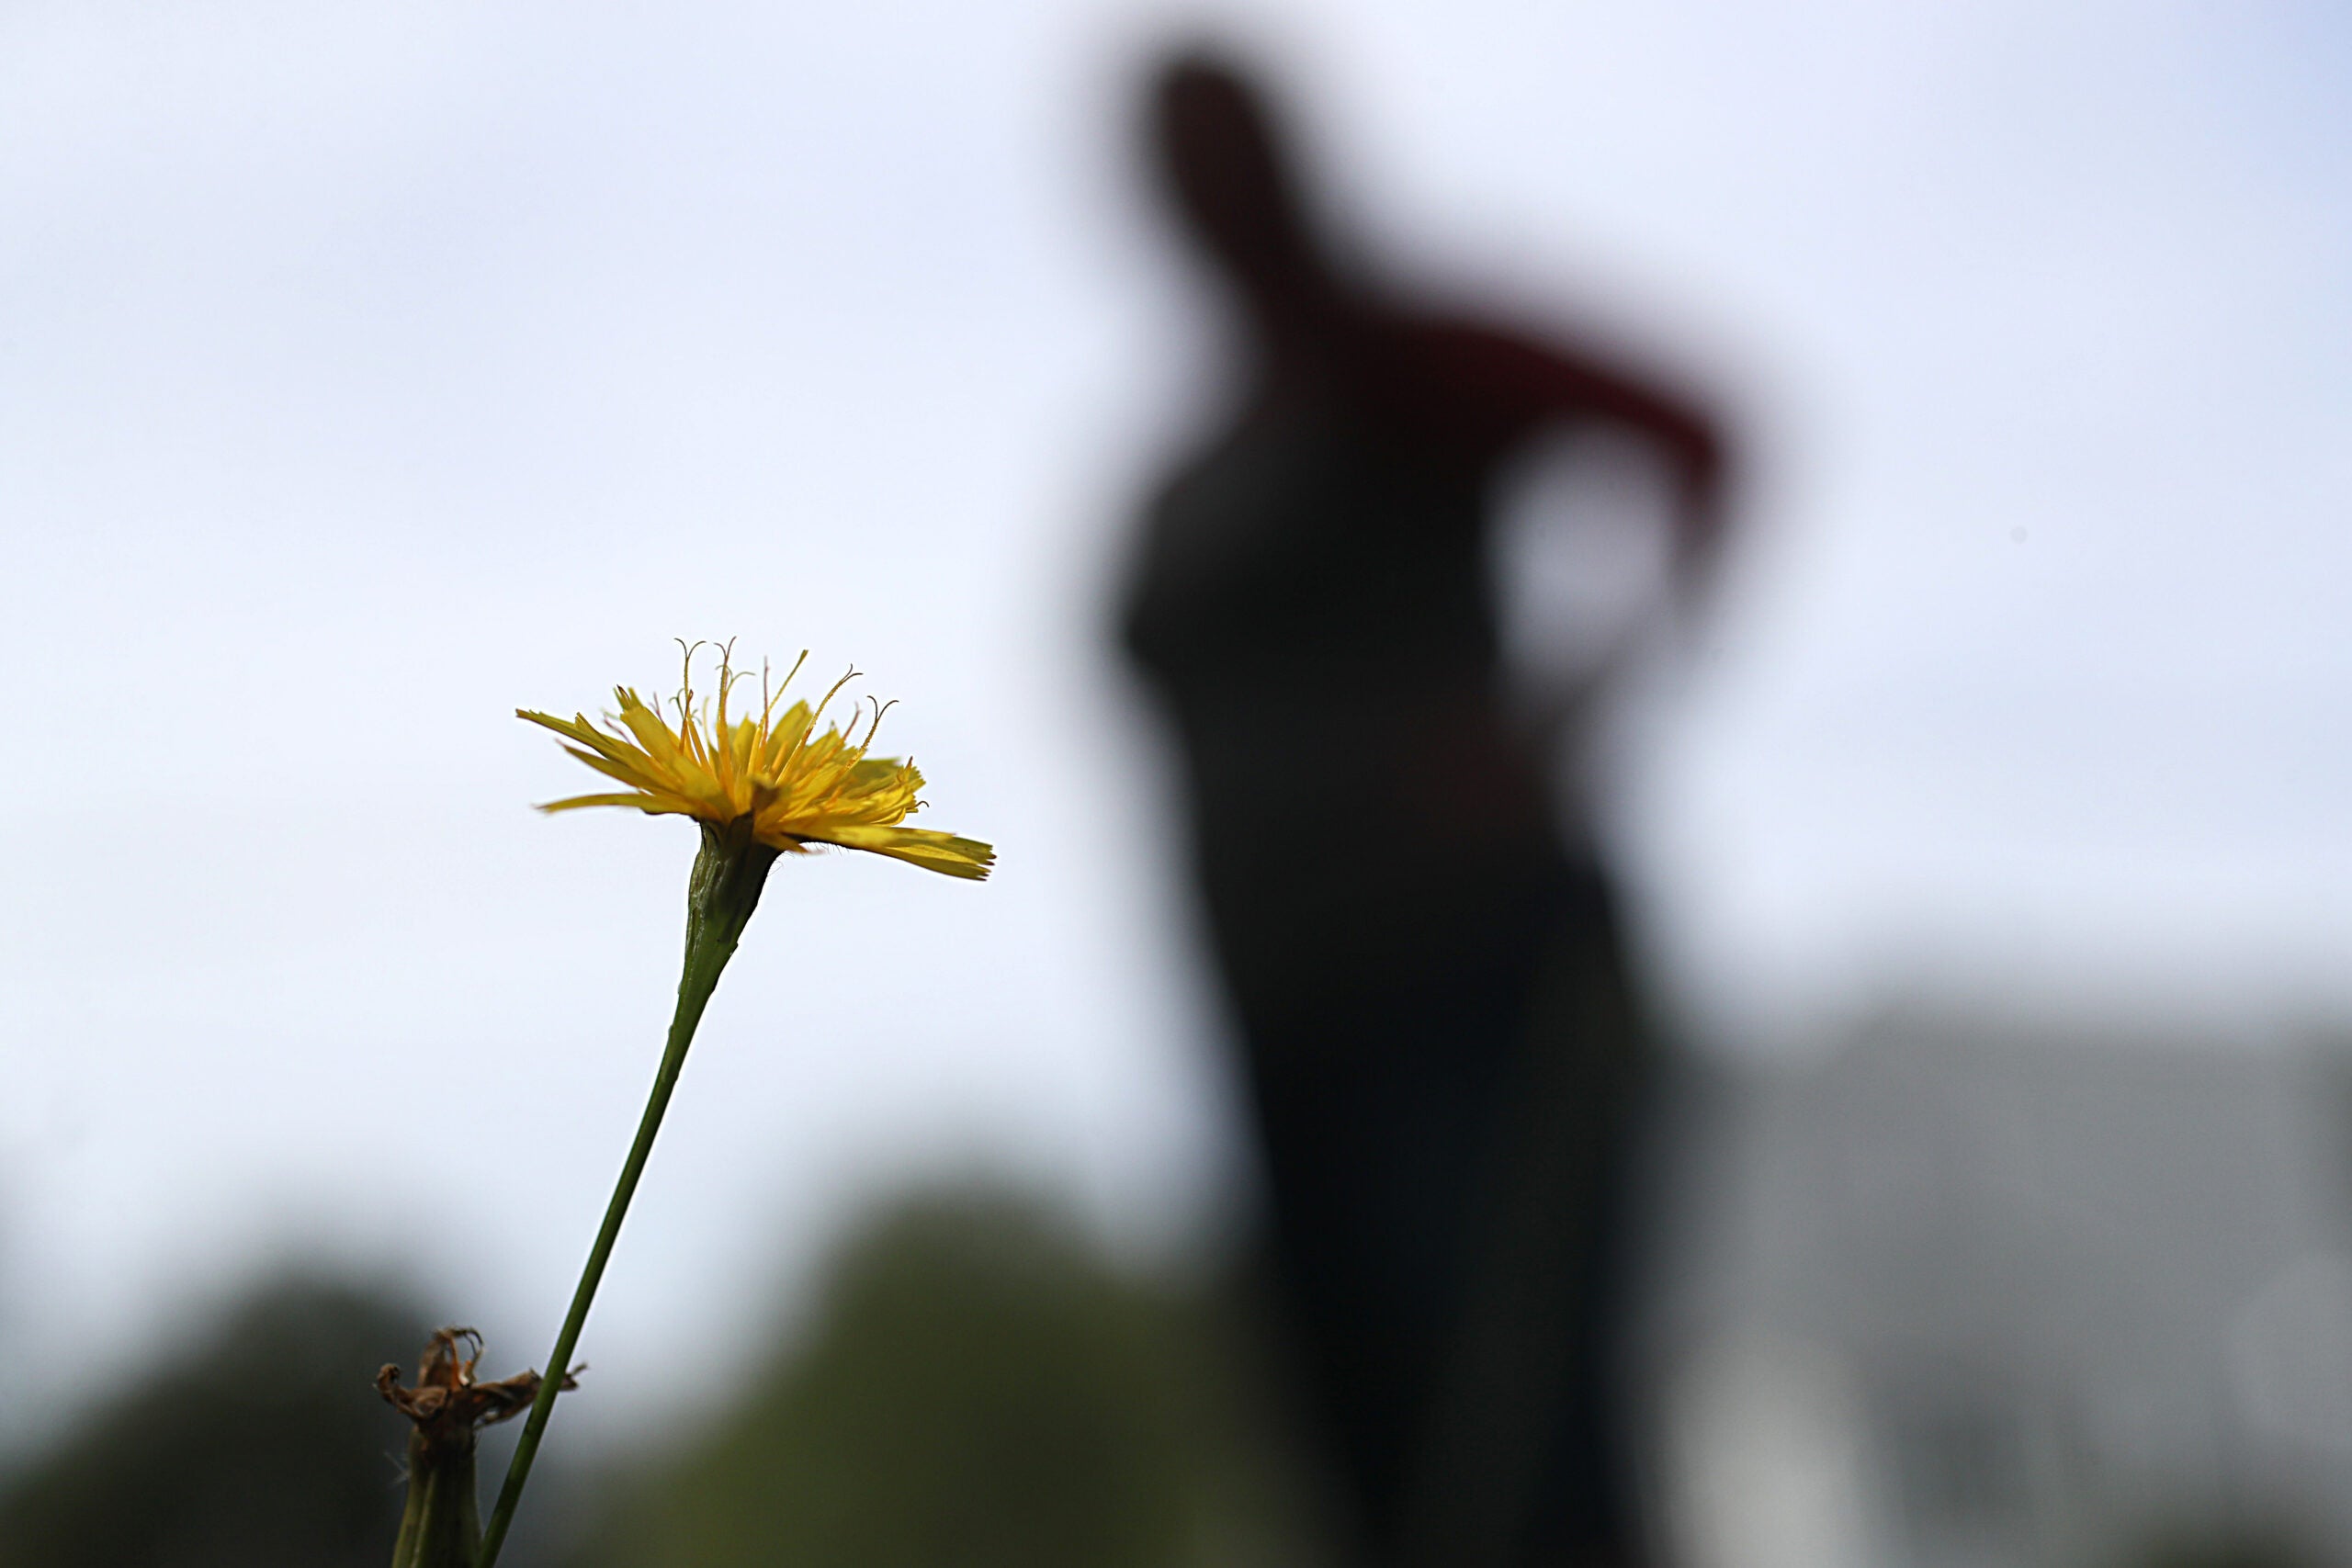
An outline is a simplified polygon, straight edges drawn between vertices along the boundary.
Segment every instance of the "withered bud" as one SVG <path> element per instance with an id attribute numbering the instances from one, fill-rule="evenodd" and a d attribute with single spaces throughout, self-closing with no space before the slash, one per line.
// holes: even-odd
<path id="1" fill-rule="evenodd" d="M 413 1420 L 429 1441 L 471 1432 L 525 1413 L 536 1398 L 542 1379 L 537 1371 L 529 1371 L 503 1380 L 478 1382 L 474 1372 L 482 1353 L 482 1337 L 476 1329 L 452 1326 L 435 1332 L 421 1357 L 415 1387 L 400 1386 L 401 1368 L 388 1362 L 376 1376 L 376 1387 L 383 1398 Z M 573 1371 L 565 1373 L 561 1386 L 566 1392 L 578 1387 Z"/>
<path id="2" fill-rule="evenodd" d="M 393 1568 L 477 1568 L 481 1532 L 475 1493 L 475 1445 L 478 1429 L 526 1412 L 538 1393 L 543 1380 L 536 1371 L 495 1382 L 477 1382 L 474 1373 L 482 1350 L 481 1335 L 470 1328 L 450 1327 L 435 1332 L 423 1353 L 414 1387 L 401 1387 L 399 1367 L 387 1363 L 375 1378 L 379 1393 L 414 1422 L 408 1442 L 409 1493 L 393 1556 Z M 569 1372 L 560 1384 L 565 1391 L 578 1386 Z"/>

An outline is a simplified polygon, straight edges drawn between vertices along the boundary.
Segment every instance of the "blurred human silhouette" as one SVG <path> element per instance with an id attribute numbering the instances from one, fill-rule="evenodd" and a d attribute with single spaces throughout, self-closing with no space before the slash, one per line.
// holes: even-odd
<path id="1" fill-rule="evenodd" d="M 1303 191 L 1263 96 L 1231 62 L 1197 51 L 1164 62 L 1151 85 L 1148 126 L 1159 175 L 1186 234 L 1230 288 L 1247 364 L 1232 418 L 1180 464 L 1150 502 L 1125 609 L 1126 644 L 1173 716 L 1187 772 L 1193 851 L 1216 956 L 1238 1020 L 1269 1192 L 1270 1263 L 1308 1400 L 1357 1526 L 1357 1559 L 1376 1564 L 1629 1563 L 1642 1557 L 1611 1386 L 1611 1310 L 1622 1270 L 1627 1160 L 1643 1098 L 1645 1040 L 1627 980 L 1612 885 L 1585 836 L 1555 821 L 1555 739 L 1510 700 L 1488 570 L 1498 479 L 1539 437 L 1602 423 L 1634 433 L 1671 464 L 1674 581 L 1695 583 L 1720 529 L 1724 445 L 1710 416 L 1621 364 L 1391 298 L 1336 254 Z"/>

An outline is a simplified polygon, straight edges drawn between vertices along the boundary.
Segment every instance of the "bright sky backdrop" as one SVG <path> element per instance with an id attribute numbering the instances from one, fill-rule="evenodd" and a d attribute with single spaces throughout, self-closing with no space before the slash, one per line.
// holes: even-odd
<path id="1" fill-rule="evenodd" d="M 1072 1196 L 1114 1236 L 1148 1250 L 1202 1223 L 1242 1169 L 1211 1004 L 1196 983 L 1155 743 L 1105 643 L 1106 597 L 1136 491 L 1202 403 L 1204 301 L 1134 191 L 1128 95 L 1155 42 L 1206 28 L 1261 51 L 1361 231 L 1401 271 L 1542 321 L 1592 321 L 1713 376 L 1749 432 L 1753 533 L 1715 622 L 1650 685 L 1619 759 L 1618 831 L 1659 962 L 1720 1042 L 1769 1045 L 1902 972 L 1988 992 L 2086 986 L 2108 998 L 2335 1018 L 2352 1002 L 2352 28 L 2332 5 L 1920 5 L 1287 0 L 1220 16 L 1078 0 L 950 6 L 28 3 L 0 15 L 0 664 L 16 703 L 0 784 L 0 1387 L 23 1411 L 96 1382 L 254 1266 L 305 1249 L 409 1270 L 437 1310 L 492 1328 L 499 1368 L 541 1358 L 650 1075 L 673 981 L 690 829 L 615 812 L 542 821 L 525 808 L 584 779 L 514 706 L 595 707 L 613 682 L 668 682 L 675 634 L 864 670 L 933 780 L 931 823 L 998 841 L 1000 876 L 972 887 L 863 856 L 783 866 L 708 1021 L 589 1333 L 588 1427 L 703 1385 L 858 1195 L 910 1170 L 989 1160 Z"/>

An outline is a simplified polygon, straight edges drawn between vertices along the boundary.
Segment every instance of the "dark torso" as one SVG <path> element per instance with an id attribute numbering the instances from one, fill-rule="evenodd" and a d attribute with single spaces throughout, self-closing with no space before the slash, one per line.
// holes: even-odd
<path id="1" fill-rule="evenodd" d="M 1415 1562 L 1409 1517 L 1446 1492 L 1430 1456 L 1449 1442 L 1434 1427 L 1472 1315 L 1493 1315 L 1495 1264 L 1524 1243 L 1498 1236 L 1496 1215 L 1528 1214 L 1577 1285 L 1534 1317 L 1538 1362 L 1562 1344 L 1577 1372 L 1532 1401 L 1526 1438 L 1566 1541 L 1607 1529 L 1588 1391 L 1594 1249 L 1620 1098 L 1602 1087 L 1636 1042 L 1614 1008 L 1622 967 L 1607 883 L 1554 827 L 1544 750 L 1516 723 L 1505 698 L 1486 557 L 1490 481 L 1499 462 L 1554 410 L 1525 394 L 1530 351 L 1493 333 L 1364 313 L 1271 373 L 1227 428 L 1181 466 L 1150 504 L 1125 611 L 1126 642 L 1176 724 L 1188 776 L 1194 855 L 1211 936 L 1238 1025 L 1268 1188 L 1271 1255 L 1314 1396 L 1356 1498 L 1374 1562 Z M 1510 1365 L 1504 1382 L 1543 1382 Z"/>

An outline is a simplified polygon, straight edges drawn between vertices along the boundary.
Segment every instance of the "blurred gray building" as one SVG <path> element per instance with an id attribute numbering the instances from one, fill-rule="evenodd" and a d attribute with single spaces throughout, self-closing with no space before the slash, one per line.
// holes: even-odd
<path id="1" fill-rule="evenodd" d="M 2295 1539 L 2314 1561 L 2352 1562 L 2352 1236 L 2347 1236 L 2346 1077 L 2332 1052 L 2273 1043 L 2179 1043 L 2000 1027 L 1918 1014 L 1883 1017 L 1824 1055 L 1702 1073 L 1677 1172 L 1683 1220 L 1662 1278 L 1657 1325 L 1666 1522 L 1690 1568 L 1957 1568 L 2143 1561 L 2159 1538 Z"/>

